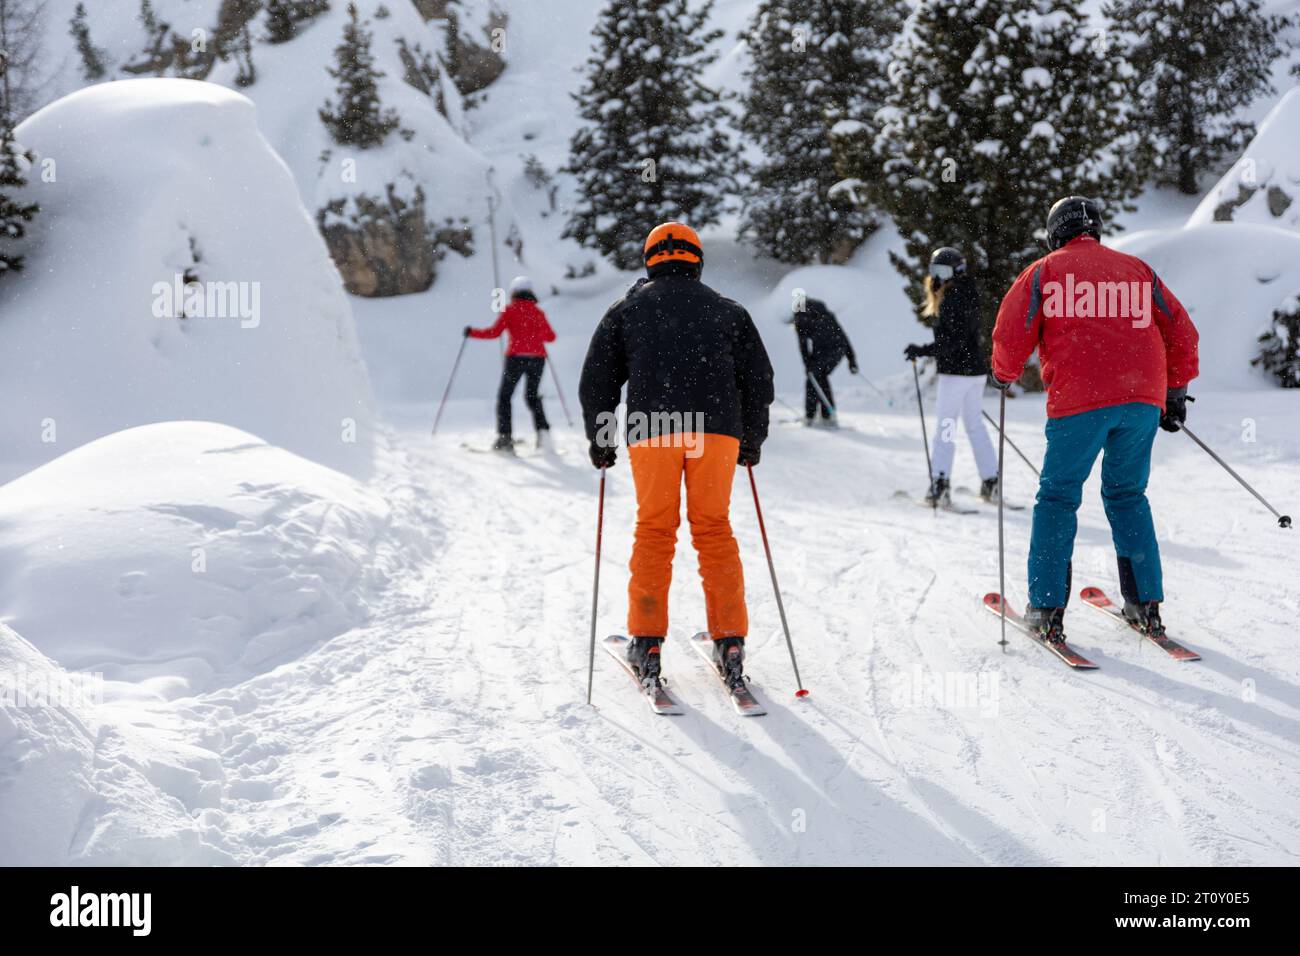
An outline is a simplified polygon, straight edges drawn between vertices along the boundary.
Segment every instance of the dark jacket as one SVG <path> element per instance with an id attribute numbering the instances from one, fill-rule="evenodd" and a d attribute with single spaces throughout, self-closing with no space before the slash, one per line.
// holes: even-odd
<path id="1" fill-rule="evenodd" d="M 806 369 L 828 372 L 835 368 L 846 355 L 851 365 L 856 365 L 856 357 L 848 337 L 834 314 L 822 300 L 806 299 L 804 311 L 795 313 L 793 321 L 799 344 L 800 353 Z"/>
<path id="2" fill-rule="evenodd" d="M 969 275 L 956 278 L 944 294 L 934 326 L 935 341 L 920 350 L 920 354 L 936 357 L 938 373 L 964 376 L 985 375 L 989 373 L 989 362 L 982 345 L 980 331 L 979 297 L 975 282 Z"/>
<path id="3" fill-rule="evenodd" d="M 607 311 L 594 332 L 583 367 L 579 390 L 587 437 L 594 441 L 601 428 L 600 415 L 615 411 L 626 382 L 628 414 L 702 413 L 704 432 L 732 436 L 759 448 L 767 435 L 770 403 L 774 400 L 773 371 L 759 334 L 745 309 L 694 278 L 676 273 L 641 280 Z M 689 428 L 696 420 L 684 419 Z"/>

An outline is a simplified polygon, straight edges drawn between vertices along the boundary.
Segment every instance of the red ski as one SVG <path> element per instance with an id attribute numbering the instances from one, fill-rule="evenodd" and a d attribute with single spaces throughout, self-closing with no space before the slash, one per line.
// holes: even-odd
<path id="1" fill-rule="evenodd" d="M 1085 603 L 1127 626 L 1167 653 L 1170 657 L 1180 661 L 1198 661 L 1202 659 L 1199 655 L 1164 635 L 1153 635 L 1125 618 L 1120 607 L 1110 600 L 1102 589 L 1094 587 L 1086 587 L 1080 593 L 1080 597 Z"/>
<path id="2" fill-rule="evenodd" d="M 1076 670 L 1099 669 L 1097 665 L 1088 660 L 1064 642 L 1053 644 L 1042 640 L 1034 629 L 1027 624 L 1020 613 L 1008 605 L 1006 609 L 1006 621 L 1023 633 L 1039 646 L 1051 652 L 1067 665 Z M 998 593 L 992 592 L 984 596 L 983 603 L 990 612 L 1000 617 L 1002 612 L 1002 598 Z"/>

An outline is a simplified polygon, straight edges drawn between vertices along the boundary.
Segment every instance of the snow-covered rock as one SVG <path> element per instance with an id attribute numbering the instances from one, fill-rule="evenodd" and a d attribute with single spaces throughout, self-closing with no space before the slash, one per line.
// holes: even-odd
<path id="1" fill-rule="evenodd" d="M 1240 158 L 1205 197 L 1188 220 L 1189 227 L 1219 222 L 1252 223 L 1274 225 L 1300 232 L 1300 86 L 1285 94 L 1261 123 L 1256 135 Z"/>
<path id="2" fill-rule="evenodd" d="M 254 436 L 220 424 L 175 421 L 131 429 L 94 441 L 0 488 L 0 615 L 49 657 L 66 667 L 101 670 L 110 678 L 140 681 L 156 696 L 172 698 L 193 693 L 220 677 L 234 679 L 269 667 L 364 620 L 374 546 L 389 522 L 386 504 L 346 476 L 269 445 Z"/>
<path id="3" fill-rule="evenodd" d="M 1201 375 L 1197 386 L 1260 388 L 1266 381 L 1249 363 L 1258 351 L 1257 339 L 1282 301 L 1300 291 L 1300 234 L 1279 227 L 1246 223 L 1216 223 L 1180 229 L 1143 231 L 1126 235 L 1114 242 L 1115 247 L 1146 260 L 1188 310 L 1200 333 Z"/>
<path id="4" fill-rule="evenodd" d="M 255 108 L 246 98 L 214 84 L 175 79 L 140 79 L 91 86 L 47 106 L 19 126 L 19 140 L 40 156 L 26 191 L 41 203 L 23 275 L 0 286 L 0 350 L 10 361 L 0 386 L 2 473 L 13 475 L 103 435 L 148 422 L 187 419 L 215 420 L 252 431 L 273 444 L 358 476 L 370 472 L 373 443 L 373 402 L 348 303 L 336 270 L 288 171 L 258 130 Z M 199 282 L 176 295 L 177 287 L 193 278 Z"/>

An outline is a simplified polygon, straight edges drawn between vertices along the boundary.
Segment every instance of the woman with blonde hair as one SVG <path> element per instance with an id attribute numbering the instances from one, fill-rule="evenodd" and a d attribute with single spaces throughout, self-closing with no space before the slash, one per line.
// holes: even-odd
<path id="1" fill-rule="evenodd" d="M 981 343 L 978 290 L 974 281 L 967 273 L 966 260 L 956 248 L 942 247 L 932 253 L 926 283 L 926 303 L 922 313 L 933 320 L 935 340 L 927 345 L 909 345 L 904 354 L 909 361 L 924 356 L 935 356 L 938 368 L 938 423 L 932 444 L 931 485 L 926 497 L 927 504 L 951 507 L 950 479 L 955 452 L 956 425 L 959 418 L 972 445 L 981 479 L 980 495 L 985 501 L 996 502 L 999 496 L 997 458 L 982 418 L 981 396 L 989 373 L 989 364 Z"/>

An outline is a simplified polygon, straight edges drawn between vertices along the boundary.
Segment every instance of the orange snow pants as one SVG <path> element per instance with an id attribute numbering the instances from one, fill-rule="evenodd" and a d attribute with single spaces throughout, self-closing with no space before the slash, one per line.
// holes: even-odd
<path id="1" fill-rule="evenodd" d="M 687 447 L 668 447 L 667 439 L 637 443 L 628 449 L 637 496 L 638 512 L 630 566 L 628 635 L 666 637 L 668 628 L 668 602 L 677 533 L 680 522 L 683 478 L 686 487 L 687 515 L 704 590 L 708 631 L 713 638 L 747 635 L 748 624 L 742 565 L 729 520 L 730 499 L 740 442 L 734 437 L 708 433 L 692 436 L 695 456 Z"/>

